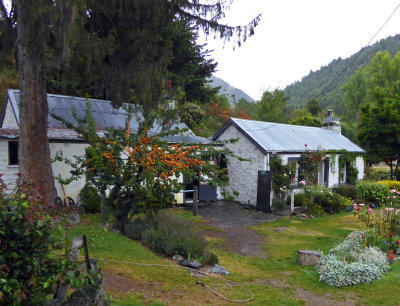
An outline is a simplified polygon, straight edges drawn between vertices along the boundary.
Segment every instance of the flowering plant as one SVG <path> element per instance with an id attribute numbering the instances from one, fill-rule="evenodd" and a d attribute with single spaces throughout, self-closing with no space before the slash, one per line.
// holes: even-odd
<path id="1" fill-rule="evenodd" d="M 391 250 L 395 253 L 400 253 L 400 236 L 396 233 L 392 232 L 392 220 L 396 218 L 400 213 L 400 209 L 396 210 L 393 208 L 386 208 L 383 210 L 374 210 L 369 206 L 367 212 L 360 212 L 360 206 L 356 206 L 355 213 L 359 218 L 363 226 L 363 231 L 364 235 L 362 244 L 366 247 L 367 246 L 376 246 L 386 253 Z"/>
<path id="2" fill-rule="evenodd" d="M 274 155 L 270 157 L 269 163 L 270 161 L 270 166 L 272 181 L 272 187 L 275 195 L 279 196 L 279 199 L 284 200 L 291 182 L 292 183 L 296 173 L 296 162 L 289 162 L 286 164 L 284 164 L 280 156 Z"/>
<path id="3" fill-rule="evenodd" d="M 305 185 L 314 185 L 318 183 L 318 167 L 321 160 L 325 159 L 326 153 L 324 150 L 320 150 L 312 151 L 307 147 L 307 144 L 305 144 L 306 150 L 300 157 L 299 166 L 299 181 L 303 181 Z"/>

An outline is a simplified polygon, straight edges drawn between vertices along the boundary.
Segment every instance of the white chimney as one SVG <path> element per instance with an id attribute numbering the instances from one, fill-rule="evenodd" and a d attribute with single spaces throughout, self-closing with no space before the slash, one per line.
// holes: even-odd
<path id="1" fill-rule="evenodd" d="M 340 118 L 334 118 L 333 116 L 333 112 L 332 110 L 328 110 L 328 117 L 327 117 L 323 119 L 323 124 L 322 129 L 327 129 L 331 130 L 335 133 L 337 134 L 341 134 L 341 127 Z"/>

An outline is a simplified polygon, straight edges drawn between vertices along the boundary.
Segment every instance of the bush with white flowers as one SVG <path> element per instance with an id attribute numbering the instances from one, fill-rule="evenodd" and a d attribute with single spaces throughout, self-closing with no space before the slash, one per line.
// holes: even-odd
<path id="1" fill-rule="evenodd" d="M 361 241 L 362 233 L 357 231 L 352 233 L 340 244 L 331 250 L 328 255 L 322 257 L 317 264 L 316 269 L 320 276 L 320 281 L 322 281 L 329 285 L 340 287 L 354 285 L 361 283 L 368 283 L 381 278 L 389 269 L 389 263 L 385 253 L 374 247 L 363 248 L 360 243 Z"/>

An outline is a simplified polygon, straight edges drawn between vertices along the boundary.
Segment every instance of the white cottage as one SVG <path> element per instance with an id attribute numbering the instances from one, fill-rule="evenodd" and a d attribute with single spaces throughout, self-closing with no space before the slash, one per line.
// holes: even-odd
<path id="1" fill-rule="evenodd" d="M 19 90 L 10 90 L 7 91 L 7 99 L 2 118 L 0 128 L 0 173 L 5 184 L 11 189 L 15 187 L 19 172 L 18 157 L 19 113 L 18 107 L 19 99 Z M 49 113 L 48 120 L 48 133 L 51 157 L 53 158 L 58 152 L 62 152 L 65 157 L 73 160 L 73 156 L 84 156 L 86 152 L 87 143 L 78 137 L 80 136 L 73 130 L 67 129 L 63 123 L 55 119 Z M 110 127 L 117 128 L 125 127 L 127 112 L 122 108 L 117 109 L 113 108 L 110 101 L 90 99 L 93 118 L 99 133 Z M 47 96 L 49 112 L 54 114 L 73 124 L 78 124 L 73 115 L 73 107 L 75 110 L 78 118 L 84 118 L 86 109 L 87 99 L 83 98 L 49 94 Z M 67 185 L 61 185 L 56 179 L 56 186 L 58 195 L 62 198 L 70 197 L 77 202 L 79 193 L 85 183 L 84 179 L 80 179 Z M 173 135 L 165 138 L 170 144 L 181 143 L 192 143 L 211 144 L 212 141 L 195 135 L 189 130 L 181 135 Z M 56 162 L 52 164 L 53 176 L 65 179 L 70 176 L 71 167 L 62 162 Z M 200 199 L 216 198 L 216 191 L 209 186 L 205 185 L 200 187 L 199 195 Z M 135 116 L 131 121 L 130 126 L 131 132 L 137 131 L 139 125 Z M 181 123 L 175 124 L 170 128 L 188 129 L 186 124 Z M 154 134 L 160 131 L 160 126 L 155 124 L 148 134 Z M 177 198 L 178 203 L 183 201 L 183 195 L 179 194 Z"/>
<path id="2" fill-rule="evenodd" d="M 229 143 L 225 145 L 237 155 L 247 159 L 252 162 L 241 162 L 234 158 L 230 159 L 227 166 L 229 179 L 228 191 L 232 193 L 235 189 L 239 194 L 237 200 L 242 203 L 256 205 L 258 209 L 269 212 L 273 195 L 271 191 L 271 180 L 269 163 L 270 155 L 275 154 L 280 155 L 284 163 L 291 161 L 298 161 L 302 153 L 308 150 L 319 150 L 334 151 L 345 150 L 349 152 L 359 154 L 356 158 L 355 165 L 358 171 L 358 180 L 362 179 L 364 175 L 364 160 L 362 154 L 366 152 L 341 134 L 340 119 L 333 118 L 331 112 L 329 117 L 323 120 L 325 125 L 321 128 L 274 123 L 232 118 L 211 138 L 220 141 L 231 139 L 239 139 L 234 143 Z M 339 174 L 339 154 L 330 157 L 328 153 L 327 158 L 320 162 L 318 173 L 318 184 L 322 186 L 333 187 L 346 182 L 347 171 L 343 170 Z M 336 163 L 330 163 L 328 158 L 336 158 Z"/>

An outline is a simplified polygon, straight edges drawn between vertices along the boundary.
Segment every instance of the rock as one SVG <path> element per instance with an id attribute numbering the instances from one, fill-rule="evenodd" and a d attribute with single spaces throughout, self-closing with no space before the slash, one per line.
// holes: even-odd
<path id="1" fill-rule="evenodd" d="M 375 203 L 370 203 L 369 207 L 373 208 L 377 208 L 379 206 Z"/>
<path id="2" fill-rule="evenodd" d="M 225 275 L 229 275 L 230 273 L 223 268 L 223 267 L 216 264 L 215 263 L 214 267 L 211 268 L 211 272 L 220 274 Z"/>
<path id="3" fill-rule="evenodd" d="M 344 210 L 347 212 L 353 211 L 354 209 L 354 207 L 352 206 L 346 206 Z"/>
<path id="4" fill-rule="evenodd" d="M 183 261 L 184 259 L 185 258 L 180 255 L 174 255 L 172 258 L 172 260 L 177 261 Z"/>
<path id="5" fill-rule="evenodd" d="M 194 261 L 183 260 L 179 262 L 180 265 L 194 269 L 198 269 L 202 267 L 202 264 L 200 262 Z"/>
<path id="6" fill-rule="evenodd" d="M 79 214 L 75 213 L 70 213 L 67 217 L 68 222 L 73 225 L 79 224 L 80 220 Z"/>

